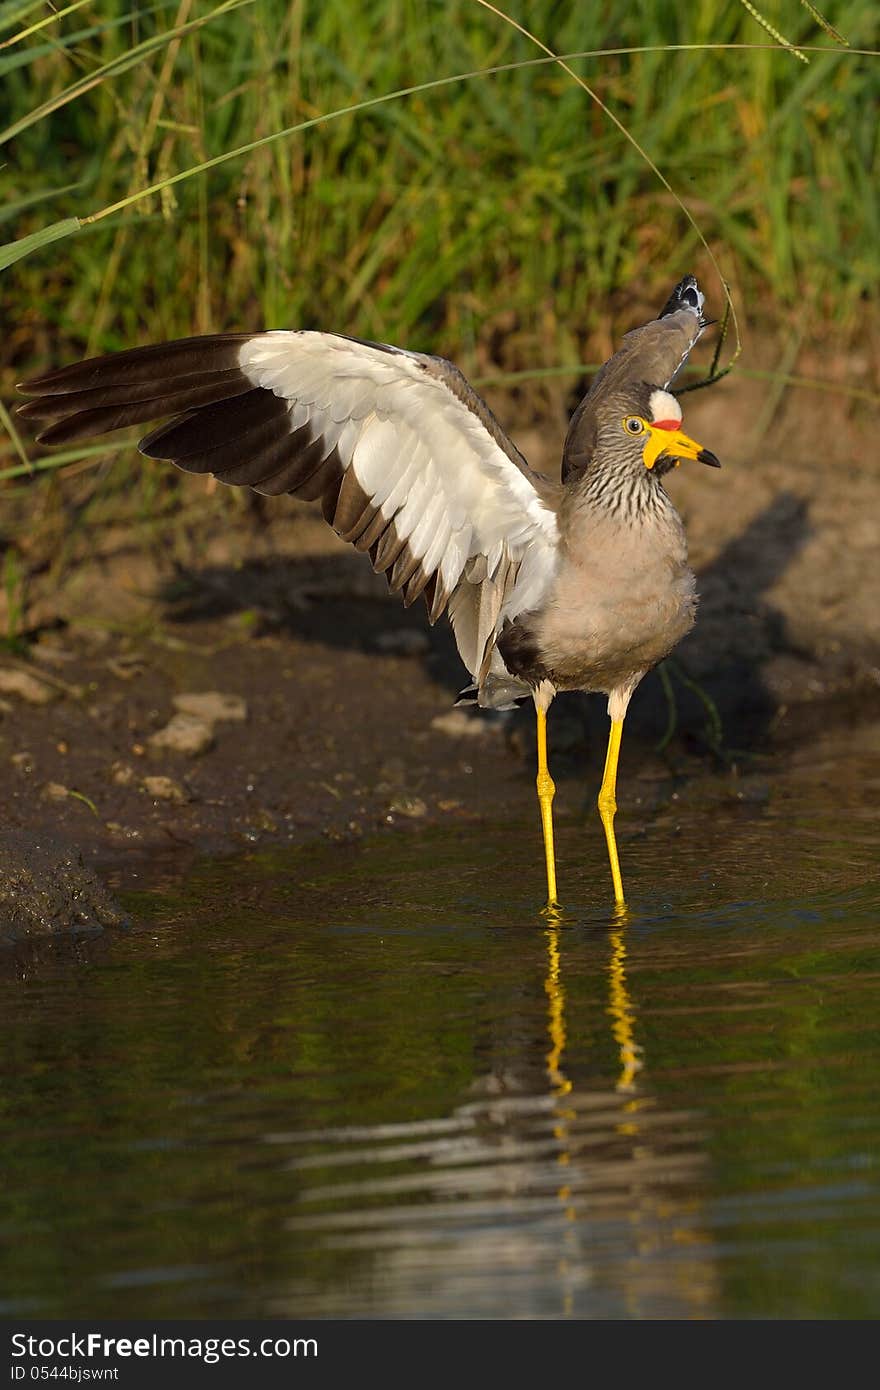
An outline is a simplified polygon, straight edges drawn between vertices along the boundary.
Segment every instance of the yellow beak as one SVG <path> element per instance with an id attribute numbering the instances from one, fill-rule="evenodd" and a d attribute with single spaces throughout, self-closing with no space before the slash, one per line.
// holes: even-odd
<path id="1" fill-rule="evenodd" d="M 722 466 L 716 456 L 689 437 L 679 431 L 648 425 L 648 438 L 643 449 L 643 459 L 645 466 L 651 469 L 662 454 L 673 458 L 676 467 L 684 459 L 692 459 L 716 468 Z"/>

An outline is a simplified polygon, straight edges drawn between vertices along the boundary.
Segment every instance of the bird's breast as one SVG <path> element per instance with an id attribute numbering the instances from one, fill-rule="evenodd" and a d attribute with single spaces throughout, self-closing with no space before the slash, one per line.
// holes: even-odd
<path id="1" fill-rule="evenodd" d="M 541 614 L 535 616 L 534 638 L 549 676 L 558 689 L 610 691 L 651 668 L 666 656 L 693 625 L 696 607 L 695 579 L 688 566 L 684 533 L 677 513 L 654 522 L 622 526 L 608 520 L 586 521 L 565 542 L 557 575 Z"/>

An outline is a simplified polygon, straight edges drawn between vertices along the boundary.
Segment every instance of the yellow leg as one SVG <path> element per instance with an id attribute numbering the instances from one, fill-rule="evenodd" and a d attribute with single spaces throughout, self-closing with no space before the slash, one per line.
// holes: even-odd
<path id="1" fill-rule="evenodd" d="M 546 864 L 548 896 L 548 908 L 557 904 L 557 898 L 553 826 L 552 815 L 552 803 L 556 788 L 548 770 L 547 759 L 546 712 L 536 706 L 538 769 L 536 783 L 541 816 Z"/>
<path id="2" fill-rule="evenodd" d="M 625 903 L 614 828 L 614 820 L 616 809 L 616 782 L 618 761 L 623 725 L 623 720 L 611 722 L 603 779 L 598 798 L 598 807 L 605 834 L 616 903 L 619 907 Z"/>

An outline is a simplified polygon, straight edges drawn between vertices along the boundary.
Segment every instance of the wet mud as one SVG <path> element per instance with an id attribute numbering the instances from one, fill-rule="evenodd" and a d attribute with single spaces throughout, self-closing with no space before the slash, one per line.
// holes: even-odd
<path id="1" fill-rule="evenodd" d="M 86 866 L 80 853 L 49 834 L 39 831 L 13 833 L 5 829 L 0 836 L 0 940 L 7 943 L 29 942 L 56 935 L 87 935 L 125 923 L 125 915 L 93 870 Z"/>

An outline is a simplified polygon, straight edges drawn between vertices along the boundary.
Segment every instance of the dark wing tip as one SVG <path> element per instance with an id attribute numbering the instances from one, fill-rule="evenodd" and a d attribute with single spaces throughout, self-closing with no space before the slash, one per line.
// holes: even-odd
<path id="1" fill-rule="evenodd" d="M 683 309 L 692 312 L 697 318 L 702 329 L 707 326 L 709 321 L 703 315 L 704 296 L 699 288 L 695 275 L 687 274 L 675 286 L 659 314 L 658 319 L 664 318 Z"/>

